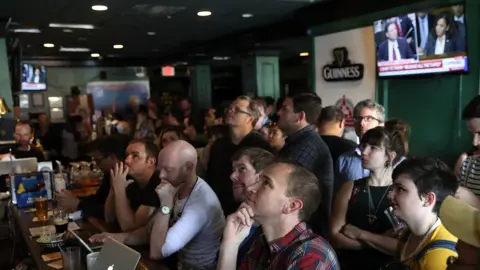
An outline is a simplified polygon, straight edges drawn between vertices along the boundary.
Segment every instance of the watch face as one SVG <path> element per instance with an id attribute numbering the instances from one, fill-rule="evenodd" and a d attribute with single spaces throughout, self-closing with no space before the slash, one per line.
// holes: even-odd
<path id="1" fill-rule="evenodd" d="M 170 208 L 166 206 L 163 206 L 161 209 L 162 213 L 166 215 L 170 214 Z"/>

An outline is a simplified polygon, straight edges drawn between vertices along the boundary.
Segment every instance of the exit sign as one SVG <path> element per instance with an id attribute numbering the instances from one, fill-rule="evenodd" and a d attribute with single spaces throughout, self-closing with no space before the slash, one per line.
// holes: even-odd
<path id="1" fill-rule="evenodd" d="M 162 76 L 175 76 L 175 68 L 172 66 L 166 66 L 162 67 Z"/>

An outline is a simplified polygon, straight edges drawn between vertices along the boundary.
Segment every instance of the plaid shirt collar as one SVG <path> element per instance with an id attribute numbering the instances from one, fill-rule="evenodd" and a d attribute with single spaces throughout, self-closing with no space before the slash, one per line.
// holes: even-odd
<path id="1" fill-rule="evenodd" d="M 286 144 L 291 144 L 301 139 L 304 135 L 309 133 L 311 132 L 315 132 L 314 127 L 313 125 L 309 125 L 298 131 L 294 134 L 290 136 L 288 136 L 285 140 Z"/>
<path id="2" fill-rule="evenodd" d="M 284 249 L 286 248 L 294 242 L 303 233 L 307 230 L 308 230 L 307 226 L 305 222 L 300 222 L 302 223 L 297 224 L 292 230 L 283 237 L 275 240 L 268 244 L 268 245 L 271 255 L 275 255 L 275 254 L 280 252 Z M 265 237 L 262 237 L 263 244 L 267 246 L 267 243 Z"/>

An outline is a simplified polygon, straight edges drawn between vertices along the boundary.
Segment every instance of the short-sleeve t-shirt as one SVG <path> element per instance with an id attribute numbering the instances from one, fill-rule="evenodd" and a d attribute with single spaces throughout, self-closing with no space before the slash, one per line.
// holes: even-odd
<path id="1" fill-rule="evenodd" d="M 430 270 L 447 269 L 447 261 L 450 256 L 458 257 L 457 251 L 454 251 L 455 245 L 458 239 L 454 236 L 443 226 L 439 220 L 437 226 L 430 234 L 421 245 L 413 254 L 414 255 L 405 254 L 405 249 L 409 240 L 409 231 L 406 231 L 400 242 L 399 247 L 400 259 L 404 265 L 409 267 L 412 270 Z M 439 245 L 435 248 L 429 248 L 435 240 Z M 409 256 L 406 259 L 405 256 Z"/>
<path id="2" fill-rule="evenodd" d="M 159 174 L 156 172 L 152 174 L 152 175 L 147 185 L 142 189 L 139 184 L 135 181 L 127 186 L 126 190 L 126 194 L 128 199 L 130 203 L 130 206 L 133 212 L 134 212 L 142 205 L 158 208 L 160 207 L 160 201 L 155 189 L 160 183 Z"/>

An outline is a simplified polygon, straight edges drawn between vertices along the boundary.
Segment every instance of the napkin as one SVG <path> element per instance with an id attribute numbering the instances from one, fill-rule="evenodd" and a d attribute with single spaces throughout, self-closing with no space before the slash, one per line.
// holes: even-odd
<path id="1" fill-rule="evenodd" d="M 49 217 L 53 216 L 53 211 L 48 211 L 48 217 L 51 218 Z M 31 220 L 34 222 L 38 222 L 39 221 L 37 217 L 35 217 Z"/>
<path id="2" fill-rule="evenodd" d="M 62 257 L 60 252 L 55 252 L 53 253 L 52 253 L 41 255 L 42 258 L 45 262 L 54 260 L 61 259 Z"/>
<path id="3" fill-rule="evenodd" d="M 55 261 L 51 263 L 50 263 L 47 265 L 55 269 L 62 269 L 63 267 L 63 262 L 62 260 L 58 260 L 56 261 Z"/>
<path id="4" fill-rule="evenodd" d="M 68 226 L 68 230 L 75 231 L 80 229 L 80 228 L 76 222 L 69 222 Z"/>
<path id="5" fill-rule="evenodd" d="M 29 230 L 32 237 L 34 237 L 44 235 L 51 235 L 56 233 L 56 231 L 55 226 L 51 225 L 46 225 L 48 226 L 43 226 L 31 228 Z"/>

